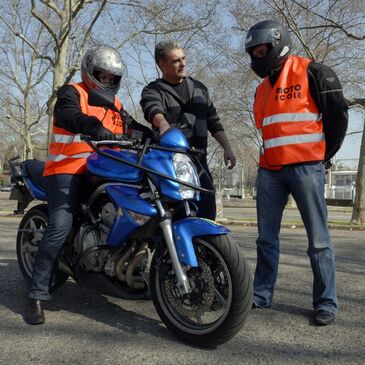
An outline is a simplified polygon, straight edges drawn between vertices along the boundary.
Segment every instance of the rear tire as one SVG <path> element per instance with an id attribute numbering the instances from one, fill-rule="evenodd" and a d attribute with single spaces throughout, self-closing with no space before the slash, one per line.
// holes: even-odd
<path id="1" fill-rule="evenodd" d="M 151 265 L 150 278 L 150 285 L 153 302 L 160 317 L 167 327 L 181 340 L 194 346 L 207 347 L 215 347 L 229 340 L 239 332 L 251 311 L 252 299 L 252 279 L 248 264 L 238 246 L 227 235 L 195 237 L 193 243 L 199 266 L 198 268 L 191 268 L 186 272 L 193 290 L 191 294 L 182 296 L 177 289 L 175 277 L 167 249 L 164 253 L 163 257 L 159 257 L 158 252 L 154 255 Z"/>
<path id="2" fill-rule="evenodd" d="M 18 263 L 22 273 L 27 282 L 30 283 L 32 277 L 33 267 L 38 249 L 48 223 L 48 213 L 46 203 L 32 208 L 25 214 L 20 223 L 17 236 L 17 243 L 16 247 Z M 68 275 L 58 269 L 55 279 L 55 286 L 59 287 L 68 279 Z"/>

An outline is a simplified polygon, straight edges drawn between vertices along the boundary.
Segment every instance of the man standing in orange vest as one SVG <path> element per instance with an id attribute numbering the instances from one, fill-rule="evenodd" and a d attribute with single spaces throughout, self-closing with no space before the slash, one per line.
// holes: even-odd
<path id="1" fill-rule="evenodd" d="M 120 102 L 116 99 L 116 104 L 122 112 L 123 118 L 119 113 L 100 107 L 88 106 L 88 94 L 90 89 L 104 89 L 111 90 L 116 94 L 119 88 L 124 69 L 120 55 L 114 48 L 106 45 L 99 45 L 88 50 L 84 55 L 81 66 L 81 74 L 82 82 L 66 85 L 59 89 L 55 106 L 53 127 L 44 174 L 49 216 L 48 226 L 39 247 L 34 267 L 28 301 L 24 314 L 24 321 L 29 324 L 40 324 L 45 321 L 42 302 L 50 299 L 54 278 L 54 272 L 57 268 L 58 260 L 61 251 L 72 226 L 73 214 L 78 207 L 82 181 L 82 174 L 86 168 L 86 159 L 92 152 L 91 148 L 80 139 L 80 135 L 88 135 L 95 140 L 114 140 L 114 134 L 122 134 L 124 123 L 137 123 L 123 110 Z"/>
<path id="2" fill-rule="evenodd" d="M 288 31 L 278 21 L 268 20 L 256 24 L 247 32 L 245 49 L 251 58 L 251 68 L 263 80 L 256 90 L 254 105 L 254 114 L 256 126 L 261 132 L 263 144 L 261 149 L 257 182 L 257 213 L 258 221 L 257 260 L 254 282 L 254 299 L 253 308 L 268 308 L 272 306 L 274 288 L 278 271 L 279 253 L 279 235 L 283 211 L 290 193 L 295 199 L 306 229 L 309 244 L 308 253 L 313 273 L 313 296 L 314 322 L 319 325 L 333 324 L 338 308 L 336 292 L 335 263 L 333 248 L 327 225 L 327 210 L 324 196 L 325 166 L 339 149 L 345 136 L 348 122 L 347 104 L 344 98 L 341 85 L 335 73 L 329 68 L 305 58 L 290 55 L 291 43 Z"/>

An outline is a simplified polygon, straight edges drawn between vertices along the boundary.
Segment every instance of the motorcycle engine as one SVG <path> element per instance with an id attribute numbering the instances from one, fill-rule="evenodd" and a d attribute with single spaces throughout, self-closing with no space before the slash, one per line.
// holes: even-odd
<path id="1" fill-rule="evenodd" d="M 78 259 L 78 263 L 85 272 L 89 272 L 91 271 L 98 272 L 102 271 L 108 256 L 108 251 L 99 246 L 104 246 L 110 229 L 113 223 L 116 212 L 114 206 L 111 202 L 107 202 L 102 206 L 98 221 L 96 224 L 85 224 L 81 225 L 75 237 L 74 246 L 75 250 L 75 254 Z"/>

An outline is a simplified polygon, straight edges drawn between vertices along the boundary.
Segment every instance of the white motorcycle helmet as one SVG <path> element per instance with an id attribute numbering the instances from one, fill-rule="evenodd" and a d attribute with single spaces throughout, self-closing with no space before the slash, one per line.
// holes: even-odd
<path id="1" fill-rule="evenodd" d="M 124 66 L 119 53 L 113 48 L 107 45 L 98 45 L 88 50 L 87 50 L 83 57 L 81 65 L 81 76 L 83 83 L 90 89 L 105 89 L 112 90 L 115 94 L 119 89 L 121 80 L 124 70 Z M 100 73 L 106 73 L 114 76 L 113 81 L 110 83 L 101 82 L 100 77 Z"/>

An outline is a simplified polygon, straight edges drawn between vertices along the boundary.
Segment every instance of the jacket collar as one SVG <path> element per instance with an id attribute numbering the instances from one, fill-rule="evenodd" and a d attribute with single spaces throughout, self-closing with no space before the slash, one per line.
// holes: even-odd
<path id="1" fill-rule="evenodd" d="M 172 87 L 168 84 L 161 78 L 159 79 L 156 80 L 156 81 L 159 87 L 165 91 L 169 92 L 172 95 L 180 102 L 182 103 L 183 102 L 179 95 L 175 92 L 174 88 Z M 189 99 L 191 99 L 193 95 L 194 84 L 193 83 L 193 79 L 191 79 L 188 75 L 185 79 L 187 84 L 189 96 Z"/>

